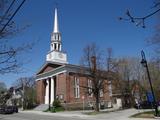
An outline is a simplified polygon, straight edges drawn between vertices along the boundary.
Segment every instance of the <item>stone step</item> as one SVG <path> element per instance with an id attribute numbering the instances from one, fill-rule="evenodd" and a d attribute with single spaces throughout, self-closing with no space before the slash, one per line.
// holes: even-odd
<path id="1" fill-rule="evenodd" d="M 48 109 L 48 104 L 41 104 L 39 105 L 35 108 L 32 110 L 37 111 L 44 111 Z"/>

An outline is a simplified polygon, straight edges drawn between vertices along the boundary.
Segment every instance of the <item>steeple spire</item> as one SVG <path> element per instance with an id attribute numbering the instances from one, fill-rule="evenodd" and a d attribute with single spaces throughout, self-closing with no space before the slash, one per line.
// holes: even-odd
<path id="1" fill-rule="evenodd" d="M 51 38 L 50 51 L 47 55 L 46 57 L 46 61 L 49 61 L 63 63 L 68 63 L 67 60 L 67 54 L 62 52 L 62 47 L 61 34 L 59 30 L 58 21 L 58 13 L 57 8 L 55 8 L 54 23 L 53 31 L 51 35 Z"/>
<path id="2" fill-rule="evenodd" d="M 58 19 L 57 8 L 55 8 L 55 12 L 54 23 L 54 31 L 52 32 L 56 33 L 59 32 Z"/>
<path id="3" fill-rule="evenodd" d="M 51 51 L 55 50 L 53 51 L 59 51 L 60 53 L 62 45 L 61 42 L 61 33 L 59 32 L 58 19 L 58 15 L 57 8 L 55 8 L 54 24 L 54 28 L 51 36 Z"/>

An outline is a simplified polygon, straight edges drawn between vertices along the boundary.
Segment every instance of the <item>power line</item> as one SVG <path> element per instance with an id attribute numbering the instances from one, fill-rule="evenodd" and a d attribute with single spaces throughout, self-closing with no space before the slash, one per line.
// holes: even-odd
<path id="1" fill-rule="evenodd" d="M 13 14 L 8 21 L 1 30 L 0 33 L 1 34 L 9 23 L 13 18 L 22 6 L 26 0 L 23 0 L 22 3 L 21 3 Z"/>
<path id="2" fill-rule="evenodd" d="M 8 13 L 11 8 L 13 5 L 15 1 L 15 0 L 12 1 L 12 2 L 6 11 L 0 22 L 0 25 L 3 21 L 3 20 Z"/>

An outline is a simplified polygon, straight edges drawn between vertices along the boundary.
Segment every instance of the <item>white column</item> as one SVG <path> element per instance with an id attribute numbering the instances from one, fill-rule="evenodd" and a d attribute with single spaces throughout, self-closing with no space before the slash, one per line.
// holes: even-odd
<path id="1" fill-rule="evenodd" d="M 60 45 L 60 52 L 61 50 L 61 43 Z"/>
<path id="2" fill-rule="evenodd" d="M 49 104 L 49 82 L 47 78 L 46 82 L 45 95 L 45 104 Z"/>
<path id="3" fill-rule="evenodd" d="M 53 103 L 54 99 L 54 79 L 55 78 L 51 77 L 51 105 Z"/>
<path id="4" fill-rule="evenodd" d="M 57 52 L 59 48 L 58 47 L 58 43 L 56 43 L 57 48 L 56 46 Z"/>
<path id="5" fill-rule="evenodd" d="M 55 44 L 51 43 L 51 49 L 50 47 L 51 51 L 54 49 L 54 45 Z"/>

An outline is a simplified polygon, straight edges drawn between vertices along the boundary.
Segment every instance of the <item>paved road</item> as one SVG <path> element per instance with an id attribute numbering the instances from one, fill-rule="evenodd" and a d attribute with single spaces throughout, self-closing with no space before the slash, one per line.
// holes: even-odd
<path id="1" fill-rule="evenodd" d="M 0 115 L 0 120 L 146 120 L 146 119 L 131 118 L 129 118 L 129 116 L 138 112 L 137 110 L 131 109 L 127 109 L 129 110 L 124 110 L 118 111 L 102 114 L 91 116 L 84 115 L 79 112 L 63 112 L 54 114 L 54 113 L 35 112 L 29 111 L 28 112 L 26 111 L 22 112 L 9 115 Z M 150 120 L 151 119 L 147 119 L 148 120 Z"/>
<path id="2" fill-rule="evenodd" d="M 77 117 L 64 117 L 58 116 L 44 115 L 40 115 L 28 113 L 16 113 L 18 114 L 4 115 L 0 115 L 0 120 L 85 120 L 83 118 Z"/>

